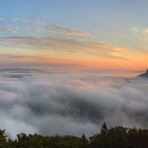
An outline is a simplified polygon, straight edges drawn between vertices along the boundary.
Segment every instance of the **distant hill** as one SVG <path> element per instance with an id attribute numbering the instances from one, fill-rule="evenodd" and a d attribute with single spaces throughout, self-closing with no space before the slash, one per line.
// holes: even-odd
<path id="1" fill-rule="evenodd" d="M 148 69 L 146 69 L 145 73 L 143 73 L 139 75 L 138 76 L 138 77 L 147 78 L 148 78 Z"/>

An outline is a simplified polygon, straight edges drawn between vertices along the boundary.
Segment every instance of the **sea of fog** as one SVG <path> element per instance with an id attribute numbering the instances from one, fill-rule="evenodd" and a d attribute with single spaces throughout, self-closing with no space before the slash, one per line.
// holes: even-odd
<path id="1" fill-rule="evenodd" d="M 45 135 L 66 134 L 81 136 L 84 132 L 88 136 L 99 132 L 102 123 L 105 122 L 110 126 L 114 126 L 119 125 L 127 127 L 148 128 L 148 80 L 135 77 L 137 73 L 135 72 L 101 71 L 70 72 L 66 71 L 46 71 L 27 69 L 0 69 L 0 129 L 6 129 L 7 134 L 11 137 L 15 137 L 19 133 L 36 133 Z"/>

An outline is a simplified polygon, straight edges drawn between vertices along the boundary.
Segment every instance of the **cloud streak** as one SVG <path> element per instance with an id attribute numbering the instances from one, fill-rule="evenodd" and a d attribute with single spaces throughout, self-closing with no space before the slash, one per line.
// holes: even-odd
<path id="1" fill-rule="evenodd" d="M 115 46 L 103 43 L 96 42 L 90 41 L 81 41 L 74 39 L 61 38 L 49 37 L 39 37 L 41 38 L 33 37 L 21 37 L 17 36 L 19 37 L 12 37 L 0 38 L 0 41 L 1 47 L 6 48 L 7 47 L 19 49 L 28 49 L 34 50 L 51 51 L 62 53 L 68 53 L 81 55 L 105 56 L 104 57 L 112 58 L 127 59 L 127 54 L 128 54 L 124 49 L 115 47 Z"/>
<path id="2" fill-rule="evenodd" d="M 50 33 L 54 34 L 53 33 L 65 36 L 79 37 L 83 38 L 88 37 L 92 37 L 92 35 L 88 32 L 80 30 L 74 28 L 57 25 L 52 25 L 44 21 L 39 19 L 37 20 L 33 20 L 25 18 L 17 17 L 0 17 L 0 21 L 8 26 L 1 25 L 0 32 L 11 33 L 9 32 L 24 31 L 27 33 L 31 33 L 29 32 L 36 33 L 34 32 L 46 33 L 50 34 Z M 12 26 L 9 26 L 10 25 Z"/>
<path id="3" fill-rule="evenodd" d="M 146 28 L 141 28 L 133 27 L 129 29 L 142 39 L 145 40 L 146 39 L 147 41 L 148 35 L 148 28 L 144 27 Z"/>
<path id="4" fill-rule="evenodd" d="M 91 36 L 90 33 L 82 31 L 75 29 L 62 26 L 54 26 L 51 28 L 51 32 L 52 31 L 56 33 L 60 33 L 72 36 L 83 37 L 87 37 Z"/>
<path id="5" fill-rule="evenodd" d="M 0 32 L 10 33 L 14 33 L 14 32 L 18 31 L 18 29 L 14 27 L 10 26 L 5 27 L 1 28 L 0 27 Z"/>

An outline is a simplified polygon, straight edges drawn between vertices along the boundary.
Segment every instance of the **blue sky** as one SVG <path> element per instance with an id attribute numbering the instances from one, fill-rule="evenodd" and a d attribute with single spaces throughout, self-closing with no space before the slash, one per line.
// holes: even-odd
<path id="1" fill-rule="evenodd" d="M 6 0 L 2 0 L 0 7 L 0 15 L 3 17 L 15 17 L 26 18 L 34 20 L 41 20 L 53 25 L 62 25 L 75 28 L 82 29 L 86 30 L 94 34 L 96 38 L 104 41 L 116 42 L 112 39 L 112 35 L 120 35 L 126 33 L 130 27 L 141 27 L 139 28 L 147 27 L 148 21 L 146 18 L 148 11 L 147 7 L 148 5 L 148 1 L 144 0 L 106 0 L 43 0 L 12 0 L 10 1 Z"/>

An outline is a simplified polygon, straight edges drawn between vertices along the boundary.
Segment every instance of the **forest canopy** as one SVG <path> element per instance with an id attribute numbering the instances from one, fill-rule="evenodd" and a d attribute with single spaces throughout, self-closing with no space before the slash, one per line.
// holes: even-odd
<path id="1" fill-rule="evenodd" d="M 80 137 L 69 135 L 58 135 L 58 134 L 54 136 L 46 136 L 35 134 L 28 134 L 22 133 L 17 135 L 16 139 L 11 139 L 5 134 L 5 130 L 0 130 L 0 147 L 5 148 L 56 148 L 147 148 L 148 146 L 148 129 L 147 129 L 125 128 L 120 126 L 108 128 L 106 124 L 107 123 L 103 123 L 101 130 L 98 134 L 95 135 L 88 138 L 87 139 L 84 133 L 81 137 Z"/>

